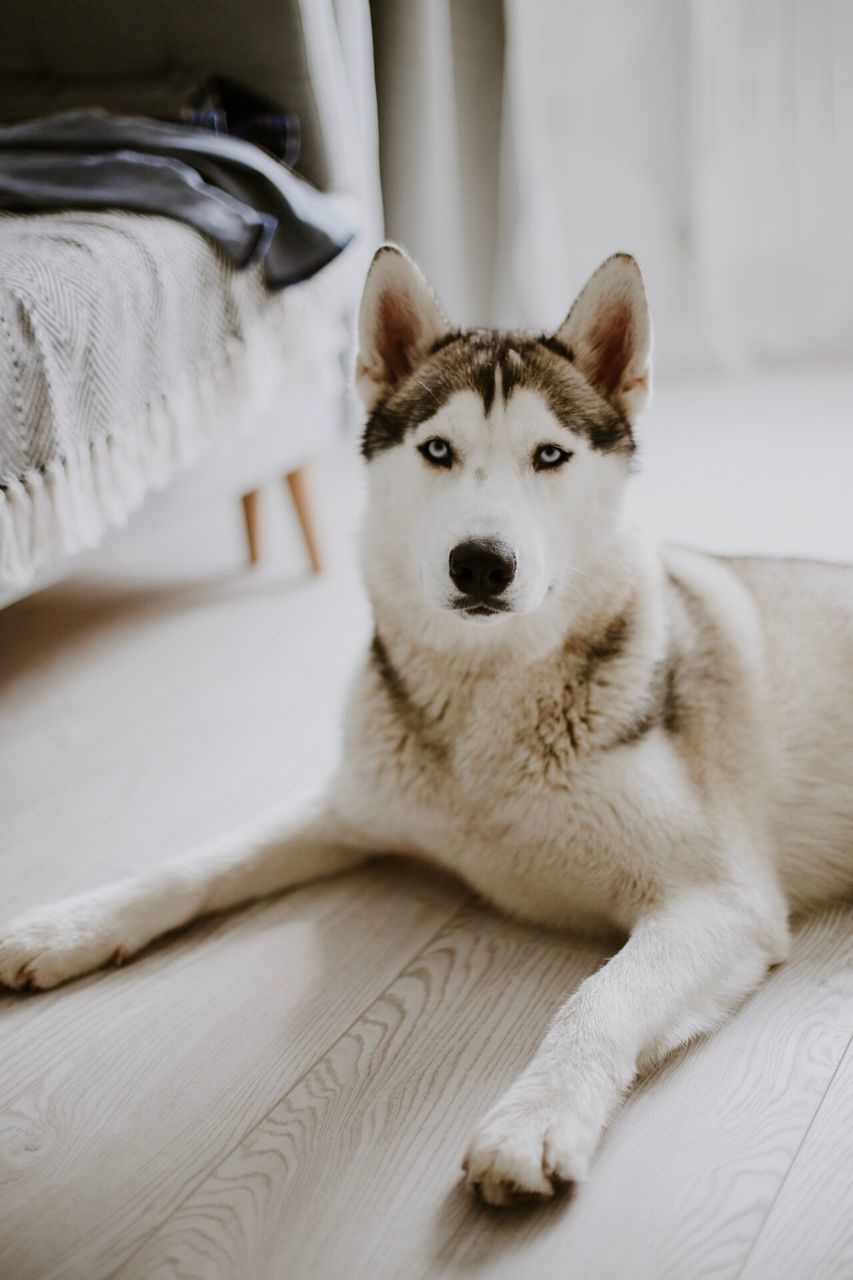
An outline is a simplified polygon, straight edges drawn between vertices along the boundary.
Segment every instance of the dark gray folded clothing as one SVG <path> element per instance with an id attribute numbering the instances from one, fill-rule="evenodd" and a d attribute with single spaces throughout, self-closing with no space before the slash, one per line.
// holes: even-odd
<path id="1" fill-rule="evenodd" d="M 163 213 L 189 223 L 218 245 L 236 267 L 242 268 L 266 255 L 277 227 L 277 221 L 203 181 L 195 170 L 172 158 L 120 151 L 85 156 L 74 152 L 7 152 L 0 161 L 0 208 L 15 211 L 39 211 L 75 208 L 89 209 L 118 208 L 147 213 Z"/>
<path id="2" fill-rule="evenodd" d="M 113 207 L 165 214 L 190 223 L 218 244 L 238 267 L 262 257 L 266 282 L 273 289 L 308 278 L 337 256 L 354 236 L 336 203 L 255 146 L 240 139 L 140 118 L 115 117 L 99 111 L 78 111 L 0 127 L 0 208 L 20 210 Z"/>

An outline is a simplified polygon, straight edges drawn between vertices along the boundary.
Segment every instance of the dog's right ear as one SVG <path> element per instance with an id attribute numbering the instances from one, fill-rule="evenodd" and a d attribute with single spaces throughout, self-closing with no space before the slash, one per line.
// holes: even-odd
<path id="1" fill-rule="evenodd" d="M 359 315 L 359 348 L 356 371 L 356 381 L 364 406 L 369 411 L 379 399 L 400 384 L 426 356 L 435 342 L 452 329 L 426 280 L 412 260 L 397 245 L 385 244 L 375 254 L 366 279 Z"/>

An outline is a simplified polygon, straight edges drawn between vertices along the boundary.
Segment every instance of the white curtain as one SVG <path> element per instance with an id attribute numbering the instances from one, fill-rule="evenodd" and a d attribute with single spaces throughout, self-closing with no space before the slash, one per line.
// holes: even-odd
<path id="1" fill-rule="evenodd" d="M 635 252 L 647 272 L 664 360 L 741 362 L 853 355 L 853 4 L 821 0 L 643 0 L 507 0 L 506 96 L 498 320 L 534 323 L 559 316 L 578 281 L 603 257 L 619 247 Z"/>
<path id="2" fill-rule="evenodd" d="M 402 242 L 421 262 L 451 315 L 460 323 L 488 323 L 492 310 L 492 285 L 498 224 L 498 170 L 500 155 L 504 36 L 502 0 L 371 0 L 379 119 L 380 161 L 387 236 Z"/>
<path id="3" fill-rule="evenodd" d="M 396 84 L 380 96 L 380 132 L 402 122 L 401 101 L 432 135 L 432 149 L 401 141 L 383 159 L 388 231 L 410 245 L 462 321 L 539 327 L 558 323 L 588 272 L 617 248 L 635 252 L 646 273 L 656 318 L 658 359 L 665 364 L 742 364 L 810 359 L 853 358 L 853 3 L 849 0 L 504 0 L 502 15 L 489 0 L 385 0 L 411 37 L 405 59 L 395 61 Z M 502 60 L 494 58 L 495 34 L 505 25 Z M 460 102 L 460 85 L 479 84 L 479 93 Z M 494 108 L 495 84 L 502 94 L 502 111 Z M 478 42 L 471 14 L 486 38 Z M 460 34 L 459 11 L 470 17 Z M 422 34 L 412 33 L 419 12 Z"/>

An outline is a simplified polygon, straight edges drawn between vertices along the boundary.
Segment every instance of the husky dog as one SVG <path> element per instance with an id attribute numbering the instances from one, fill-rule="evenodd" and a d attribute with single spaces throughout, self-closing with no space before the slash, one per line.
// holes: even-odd
<path id="1" fill-rule="evenodd" d="M 370 478 L 362 566 L 375 617 L 375 638 L 347 705 L 344 758 L 322 804 L 306 822 L 256 840 L 189 855 L 146 876 L 26 914 L 0 932 L 0 982 L 42 989 L 139 950 L 155 937 L 200 915 L 342 870 L 379 851 L 418 855 L 450 868 L 500 909 L 545 925 L 628 936 L 621 950 L 561 1006 L 532 1062 L 475 1129 L 464 1163 L 468 1179 L 492 1205 L 584 1178 L 603 1129 L 635 1077 L 685 1041 L 720 1024 L 789 952 L 789 916 L 853 888 L 853 571 L 819 564 L 724 558 L 657 546 L 644 535 L 628 503 L 637 419 L 649 394 L 651 331 L 642 277 L 632 257 L 616 254 L 593 275 L 555 335 L 454 330 L 416 267 L 399 249 L 387 245 L 375 256 L 362 298 L 357 382 L 368 415 L 362 444 Z"/>

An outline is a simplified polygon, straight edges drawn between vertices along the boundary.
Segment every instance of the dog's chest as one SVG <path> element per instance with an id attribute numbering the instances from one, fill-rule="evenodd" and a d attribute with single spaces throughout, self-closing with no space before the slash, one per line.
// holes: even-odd
<path id="1" fill-rule="evenodd" d="M 654 742 L 602 752 L 595 746 L 603 715 L 591 690 L 576 691 L 556 680 L 518 688 L 511 681 L 487 680 L 467 689 L 463 686 L 425 703 L 384 697 L 374 685 L 359 712 L 358 752 L 364 772 L 364 793 L 378 804 L 389 843 L 417 852 L 458 872 L 484 895 L 508 911 L 563 926 L 600 927 L 610 924 L 626 925 L 656 891 L 658 878 L 655 807 L 648 799 L 659 764 Z"/>

